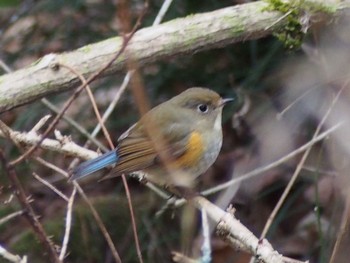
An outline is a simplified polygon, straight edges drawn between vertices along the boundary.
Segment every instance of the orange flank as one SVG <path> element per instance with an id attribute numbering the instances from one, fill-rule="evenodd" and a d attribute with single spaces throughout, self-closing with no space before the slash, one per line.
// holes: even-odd
<path id="1" fill-rule="evenodd" d="M 201 134 L 198 132 L 192 132 L 188 141 L 187 144 L 186 150 L 183 155 L 182 155 L 173 162 L 174 167 L 190 167 L 196 165 L 198 161 L 202 156 L 204 152 L 204 146 Z"/>

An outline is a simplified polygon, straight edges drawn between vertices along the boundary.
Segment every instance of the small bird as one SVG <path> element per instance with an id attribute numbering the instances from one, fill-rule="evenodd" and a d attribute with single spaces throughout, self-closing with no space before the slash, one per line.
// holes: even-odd
<path id="1" fill-rule="evenodd" d="M 195 87 L 187 90 L 167 101 L 155 107 L 145 114 L 140 120 L 121 135 L 116 148 L 96 158 L 84 162 L 72 170 L 71 180 L 76 180 L 114 164 L 113 170 L 105 177 L 113 177 L 138 171 L 145 172 L 147 180 L 162 186 L 189 186 L 194 179 L 206 171 L 215 161 L 220 151 L 222 144 L 222 130 L 221 123 L 223 106 L 234 99 L 229 98 L 223 99 L 214 91 L 204 88 Z"/>

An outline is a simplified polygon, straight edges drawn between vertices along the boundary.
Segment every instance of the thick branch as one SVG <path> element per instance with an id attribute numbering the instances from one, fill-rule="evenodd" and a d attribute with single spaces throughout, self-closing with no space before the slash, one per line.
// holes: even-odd
<path id="1" fill-rule="evenodd" d="M 180 19 L 176 19 L 160 25 L 139 30 L 133 37 L 124 54 L 131 54 L 140 66 L 169 57 L 182 55 L 186 53 L 193 53 L 212 48 L 225 46 L 229 44 L 244 40 L 256 39 L 271 34 L 285 25 L 286 18 L 284 14 L 274 11 L 266 11 L 267 3 L 261 1 L 252 3 L 230 7 L 206 13 L 193 15 Z M 52 67 L 58 62 L 68 65 L 76 69 L 86 77 L 88 77 L 99 69 L 120 49 L 123 41 L 121 37 L 115 37 L 93 44 L 85 46 L 75 51 L 59 54 L 50 54 L 45 56 L 35 64 L 12 73 L 0 76 L 0 113 L 53 93 L 65 91 L 76 86 L 79 81 L 76 75 L 63 68 L 56 70 Z M 123 55 L 113 63 L 111 67 L 102 74 L 106 75 L 119 71 L 125 68 L 126 57 Z M 318 6 L 325 5 L 324 1 L 307 0 L 308 4 L 316 2 Z"/>
<path id="2" fill-rule="evenodd" d="M 256 257 L 260 261 L 266 263 L 285 263 L 289 262 L 302 263 L 304 262 L 284 257 L 276 251 L 266 239 L 260 240 L 256 237 L 238 220 L 234 216 L 232 213 L 224 211 L 203 197 L 198 196 L 189 201 L 197 208 L 205 210 L 210 218 L 217 224 L 216 230 L 221 233 L 219 235 L 227 241 L 229 241 L 233 238 L 242 244 L 246 250 L 250 251 L 250 253 Z"/>

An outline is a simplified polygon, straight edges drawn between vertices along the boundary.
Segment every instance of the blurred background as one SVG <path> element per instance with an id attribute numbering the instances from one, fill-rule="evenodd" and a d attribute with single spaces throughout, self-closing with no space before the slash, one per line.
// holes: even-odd
<path id="1" fill-rule="evenodd" d="M 322 119 L 321 132 L 349 118 L 349 70 L 350 52 L 349 15 L 345 14 L 330 23 L 314 22 L 301 47 L 290 50 L 272 36 L 254 41 L 246 41 L 221 48 L 160 61 L 140 69 L 144 87 L 151 105 L 156 105 L 192 86 L 203 86 L 215 90 L 224 97 L 234 97 L 237 102 L 224 109 L 224 142 L 220 156 L 211 169 L 199 179 L 197 186 L 199 192 L 276 161 L 311 140 Z M 348 262 L 350 234 L 348 230 L 349 155 L 350 151 L 348 127 L 346 123 L 339 130 L 313 146 L 290 192 L 268 231 L 266 238 L 283 255 L 312 262 Z M 0 60 L 12 70 L 20 69 L 34 62 L 45 54 L 65 52 L 118 35 L 119 25 L 116 0 L 66 0 L 46 1 L 40 0 L 4 1 L 0 3 Z M 166 201 L 134 179 L 129 177 L 128 181 L 131 191 L 141 249 L 145 262 L 171 262 L 171 251 L 179 251 L 193 258 L 199 257 L 202 240 L 200 214 L 189 206 L 168 209 L 156 217 Z M 210 200 L 224 209 L 231 203 L 236 208 L 236 217 L 256 235 L 260 236 L 266 222 L 301 160 L 301 155 L 296 155 L 271 169 L 209 196 Z M 124 188 L 120 177 L 101 182 L 93 180 L 80 182 L 83 188 L 102 218 L 123 262 L 138 262 Z M 46 231 L 57 245 L 61 244 L 64 233 L 67 202 L 32 176 L 33 171 L 69 196 L 73 188 L 63 176 L 33 160 L 28 160 L 15 168 Z M 48 262 L 48 257 L 23 217 L 17 216 L 8 221 L 1 219 L 22 209 L 13 195 L 13 189 L 4 173 L 0 169 L 0 243 L 12 253 L 28 256 L 29 262 Z M 109 248 L 88 207 L 78 195 L 74 203 L 72 227 L 66 262 L 114 262 Z M 28 131 L 46 114 L 55 114 L 39 101 L 20 107 L 0 115 L 1 120 L 16 131 Z M 131 92 L 127 89 L 106 125 L 115 143 L 120 135 L 140 117 Z M 219 1 L 173 1 L 163 21 L 214 10 L 244 2 L 223 0 Z M 94 81 L 91 85 L 100 111 L 104 112 L 121 86 L 125 72 Z M 91 132 L 98 123 L 87 95 L 83 92 L 66 114 Z M 249 262 L 250 256 L 227 245 L 213 234 L 211 239 L 213 263 Z M 65 171 L 73 158 L 52 152 L 40 150 L 37 154 Z M 81 146 L 87 139 L 68 123 L 62 120 L 56 128 Z M 155 0 L 150 2 L 149 8 L 141 27 L 151 26 L 163 2 Z M 21 151 L 10 141 L 0 137 L 0 146 L 9 158 L 15 159 Z M 50 102 L 60 108 L 73 91 L 46 97 Z M 131 17 L 136 20 L 143 8 L 143 1 L 135 0 L 129 3 Z M 101 132 L 97 137 L 102 144 L 109 145 Z M 6 67 L 1 66 L 0 74 L 6 74 Z M 1 258 L 0 262 L 8 262 Z"/>

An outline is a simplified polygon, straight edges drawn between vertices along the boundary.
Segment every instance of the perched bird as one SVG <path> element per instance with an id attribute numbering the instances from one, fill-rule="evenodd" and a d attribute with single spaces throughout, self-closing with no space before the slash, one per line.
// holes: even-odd
<path id="1" fill-rule="evenodd" d="M 221 123 L 223 106 L 234 99 L 223 99 L 214 91 L 204 88 L 190 88 L 169 100 L 155 107 L 147 113 L 124 133 L 120 137 L 116 148 L 94 159 L 82 163 L 73 170 L 71 180 L 76 180 L 114 164 L 113 170 L 105 177 L 112 177 L 137 171 L 143 171 L 147 174 L 146 179 L 159 185 L 168 186 L 186 186 L 203 173 L 215 162 L 222 145 L 222 130 Z"/>

